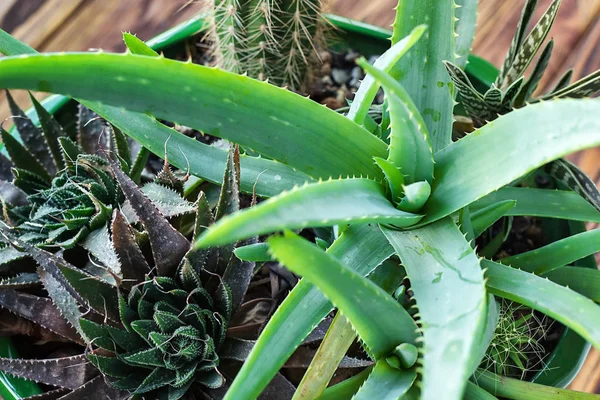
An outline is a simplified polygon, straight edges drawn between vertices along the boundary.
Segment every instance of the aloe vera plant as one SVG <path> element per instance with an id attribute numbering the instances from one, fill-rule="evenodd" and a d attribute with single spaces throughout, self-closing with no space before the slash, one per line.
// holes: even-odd
<path id="1" fill-rule="evenodd" d="M 600 349 L 600 294 L 592 283 L 600 278 L 598 271 L 570 265 L 598 251 L 596 231 L 574 235 L 521 254 L 502 257 L 501 249 L 515 217 L 532 216 L 548 220 L 599 221 L 598 191 L 587 177 L 560 157 L 600 144 L 599 101 L 588 98 L 529 100 L 537 81 L 524 88 L 521 76 L 545 37 L 561 1 L 555 1 L 527 39 L 523 36 L 536 1 L 529 1 L 498 82 L 487 94 L 474 94 L 462 71 L 472 38 L 477 1 L 458 1 L 443 1 L 399 1 L 390 49 L 373 65 L 359 61 L 367 74 L 346 116 L 318 105 L 301 96 L 246 76 L 149 55 L 96 53 L 36 54 L 0 59 L 0 87 L 49 91 L 73 96 L 147 148 L 183 166 L 187 158 L 193 175 L 222 185 L 222 195 L 239 189 L 268 199 L 242 211 L 230 201 L 219 202 L 216 224 L 196 223 L 192 245 L 163 221 L 157 226 L 144 219 L 143 198 L 112 159 L 110 166 L 117 180 L 136 211 L 150 241 L 156 276 L 140 276 L 132 287 L 122 280 L 128 298 L 111 295 L 117 311 L 132 310 L 108 316 L 97 297 L 88 298 L 80 293 L 75 267 L 60 267 L 60 276 L 41 255 L 39 276 L 52 298 L 71 296 L 62 311 L 75 327 L 74 340 L 89 340 L 91 363 L 107 376 L 73 391 L 74 396 L 98 384 L 106 390 L 125 390 L 124 397 L 145 393 L 176 398 L 191 381 L 209 398 L 256 399 L 272 382 L 282 382 L 280 370 L 329 312 L 338 311 L 301 384 L 278 392 L 279 398 L 428 399 L 496 398 L 593 398 L 597 397 L 508 378 L 509 369 L 489 364 L 489 360 L 506 360 L 493 348 L 539 337 L 525 329 L 528 320 L 514 320 L 518 306 L 557 321 Z M 222 330 L 209 331 L 215 348 L 198 344 L 199 326 L 180 315 L 203 302 L 215 322 L 229 320 L 227 289 L 219 280 L 204 280 L 209 264 L 189 269 L 186 262 L 219 248 L 232 252 L 232 244 L 273 233 L 265 242 L 238 247 L 234 254 L 246 263 L 277 261 L 302 278 L 273 314 L 255 343 L 248 344 L 241 369 L 220 381 L 210 361 L 228 358 Z M 230 156 L 224 165 L 216 148 L 202 146 L 166 128 L 156 118 L 176 122 L 249 148 L 263 157 Z M 370 359 L 366 370 L 328 388 L 336 367 L 356 339 Z M 455 89 L 478 129 L 457 141 L 451 142 Z M 378 130 L 390 134 L 385 142 L 374 134 L 366 117 L 380 85 L 387 96 Z M 478 95 L 497 105 L 522 93 L 523 102 L 495 112 L 493 118 L 479 113 Z M 84 304 L 119 327 L 79 318 L 77 304 Z M 49 257 L 45 252 L 5 232 L 9 244 Z M 13 39 L 3 37 L 0 51 L 30 52 Z M 528 370 L 526 353 L 517 350 L 508 356 L 522 372 Z M 137 350 L 150 358 L 130 360 L 127 338 L 139 340 Z M 170 289 L 149 295 L 158 305 L 151 309 L 141 299 L 163 284 Z M 536 173 L 551 182 L 549 189 L 531 187 Z M 155 241 L 161 232 L 169 232 L 168 249 Z M 2 369 L 14 373 L 22 363 L 8 360 Z M 235 271 L 228 267 L 221 276 L 224 283 Z M 523 335 L 511 338 L 502 333 L 512 329 Z M 140 255 L 140 250 L 127 250 L 128 260 Z M 212 392 L 207 389 L 220 383 L 226 390 Z M 84 79 L 92 71 L 102 71 L 94 80 Z M 175 149 L 164 144 L 169 139 L 181 146 Z M 17 276 L 5 284 L 22 285 Z M 190 300 L 178 305 L 177 295 Z M 292 232 L 307 229 L 305 237 Z"/>

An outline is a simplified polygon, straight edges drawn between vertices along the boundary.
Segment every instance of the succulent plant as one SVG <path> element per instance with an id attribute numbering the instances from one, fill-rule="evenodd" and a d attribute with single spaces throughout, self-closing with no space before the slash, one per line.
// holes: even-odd
<path id="1" fill-rule="evenodd" d="M 323 42 L 323 32 L 325 24 L 322 14 L 323 0 L 216 0 L 213 7 L 210 27 L 213 55 L 216 66 L 235 73 L 244 73 L 261 80 L 268 80 L 277 85 L 286 86 L 293 90 L 299 90 L 306 82 L 311 70 L 309 66 L 318 59 L 317 50 Z"/>
<path id="2" fill-rule="evenodd" d="M 180 265 L 183 248 L 207 260 L 214 259 L 204 253 L 221 246 L 227 254 L 238 242 L 273 233 L 265 242 L 236 248 L 237 256 L 250 262 L 276 260 L 303 277 L 272 315 L 233 381 L 214 397 L 229 399 L 256 399 L 314 328 L 337 307 L 336 316 L 293 398 L 421 398 L 426 400 L 494 397 L 536 399 L 546 395 L 579 397 L 577 393 L 501 376 L 479 368 L 498 325 L 496 296 L 517 303 L 549 316 L 600 349 L 600 296 L 597 290 L 598 270 L 570 265 L 598 250 L 599 230 L 577 233 L 536 249 L 492 261 L 479 255 L 473 241 L 497 222 L 516 216 L 532 216 L 553 220 L 600 222 L 600 212 L 592 203 L 599 193 L 590 185 L 584 198 L 578 192 L 531 187 L 532 173 L 543 173 L 546 164 L 573 152 L 600 144 L 599 101 L 592 99 L 562 99 L 538 102 L 508 113 L 459 140 L 451 141 L 455 88 L 443 61 L 464 67 L 474 28 L 476 1 L 461 0 L 460 19 L 456 22 L 457 4 L 450 0 L 399 1 L 390 49 L 372 66 L 363 60 L 358 63 L 368 72 L 345 117 L 294 93 L 254 79 L 213 68 L 137 54 L 53 54 L 6 57 L 0 61 L 0 87 L 33 89 L 46 88 L 75 96 L 124 133 L 176 166 L 208 181 L 223 185 L 222 194 L 232 190 L 231 155 L 173 132 L 155 118 L 178 123 L 250 148 L 262 157 L 239 155 L 239 188 L 244 192 L 269 199 L 230 214 L 193 236 L 194 247 L 173 236 L 166 252 L 150 244 L 158 276 L 172 276 Z M 357 337 L 373 363 L 366 370 L 328 388 L 337 366 Z M 387 96 L 379 132 L 390 131 L 389 144 L 371 133 L 365 119 L 380 86 Z M 13 53 L 32 51 L 4 35 L 0 50 Z M 166 224 L 155 230 L 136 210 L 150 240 L 172 230 Z M 227 284 L 226 257 L 218 254 L 214 272 Z M 294 232 L 306 228 L 326 233 L 315 243 Z M 219 281 L 199 275 L 209 294 L 219 288 Z M 404 267 L 385 271 L 389 261 L 399 259 Z M 131 193 L 117 169 L 113 168 L 126 196 Z M 584 188 L 590 180 L 575 179 Z M 218 357 L 225 360 L 225 344 Z M 378 279 L 391 283 L 384 289 Z M 149 282 L 141 274 L 136 282 Z M 96 71 L 95 80 L 85 78 Z M 501 244 L 506 235 L 497 235 Z"/>
<path id="3" fill-rule="evenodd" d="M 446 62 L 446 68 L 460 95 L 466 112 L 473 121 L 476 127 L 481 127 L 487 122 L 495 120 L 499 116 L 526 105 L 553 99 L 591 97 L 600 90 L 600 71 L 595 72 L 573 83 L 570 82 L 573 74 L 573 70 L 566 71 L 552 90 L 537 97 L 533 97 L 549 64 L 554 44 L 553 38 L 544 46 L 545 41 L 556 18 L 562 0 L 554 0 L 535 25 L 526 36 L 527 29 L 537 5 L 538 0 L 528 0 L 525 5 L 514 37 L 497 79 L 484 93 L 480 93 L 475 87 L 465 72 L 451 62 Z M 525 73 L 537 56 L 537 61 L 529 77 L 525 80 Z M 539 51 L 543 47 L 542 53 L 538 55 Z"/>
<path id="4" fill-rule="evenodd" d="M 72 265 L 63 258 L 32 245 L 15 234 L 14 229 L 2 228 L 5 240 L 34 259 L 38 266 L 37 274 L 22 275 L 5 280 L 0 285 L 0 306 L 57 334 L 76 343 L 87 343 L 88 350 L 83 355 L 51 360 L 1 360 L 1 370 L 61 388 L 61 393 L 68 389 L 73 390 L 67 398 L 95 395 L 113 398 L 127 398 L 139 394 L 153 398 L 180 399 L 194 384 L 213 389 L 221 386 L 225 379 L 218 369 L 220 362 L 219 354 L 223 346 L 232 312 L 240 305 L 253 272 L 254 263 L 241 263 L 235 258 L 228 259 L 223 248 L 220 255 L 228 260 L 222 278 L 218 273 L 217 258 L 208 258 L 210 252 L 190 249 L 190 241 L 172 227 L 159 210 L 114 161 L 104 161 L 128 200 L 139 222 L 132 226 L 117 208 L 112 215 L 110 239 L 120 265 L 121 273 L 111 284 L 99 279 Z M 211 223 L 213 216 L 205 197 L 202 193 L 196 205 L 196 236 Z M 234 175 L 222 195 L 220 203 L 237 207 L 237 181 Z M 42 282 L 50 298 L 41 297 L 16 290 L 37 285 Z M 151 259 L 146 258 L 140 244 L 149 243 L 152 253 Z M 235 175 L 233 151 L 227 174 Z M 81 365 L 77 368 L 64 369 L 76 362 Z M 139 233 L 133 226 L 145 228 Z M 27 308 L 34 302 L 33 311 Z"/>

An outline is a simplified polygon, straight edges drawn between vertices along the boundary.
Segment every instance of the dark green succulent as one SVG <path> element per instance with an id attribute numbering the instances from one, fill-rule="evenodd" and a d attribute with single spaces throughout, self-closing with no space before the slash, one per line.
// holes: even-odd
<path id="1" fill-rule="evenodd" d="M 239 152 L 230 151 L 220 196 L 214 212 L 202 191 L 193 207 L 196 216 L 192 232 L 186 236 L 173 227 L 157 206 L 159 200 L 151 201 L 147 193 L 160 184 L 152 183 L 140 189 L 115 160 L 103 161 L 106 171 L 116 181 L 125 201 L 111 213 L 108 226 L 96 231 L 96 248 L 88 251 L 97 258 L 96 270 L 102 270 L 113 279 L 100 278 L 86 269 L 81 269 L 67 261 L 62 254 L 53 254 L 24 240 L 15 228 L 4 227 L 0 230 L 8 246 L 1 250 L 33 259 L 38 268 L 33 272 L 26 272 L 0 280 L 0 307 L 53 333 L 64 340 L 85 346 L 79 355 L 48 360 L 30 360 L 0 358 L 0 370 L 58 388 L 53 393 L 64 395 L 61 399 L 100 398 L 122 399 L 137 398 L 175 400 L 181 398 L 222 398 L 221 390 L 235 371 L 231 366 L 246 359 L 254 342 L 231 337 L 227 328 L 242 329 L 245 321 L 235 322 L 232 317 L 242 304 L 255 269 L 255 263 L 242 261 L 232 253 L 237 246 L 256 243 L 256 238 L 231 246 L 208 249 L 193 249 L 190 242 L 220 218 L 240 208 L 239 187 Z M 295 387 L 279 373 L 273 383 L 273 398 L 289 398 Z M 314 355 L 314 350 L 304 349 L 291 363 L 293 368 L 306 368 Z M 370 362 L 345 357 L 340 367 L 357 368 L 368 366 Z M 48 295 L 31 294 L 30 290 L 42 285 Z M 320 328 L 311 343 L 322 338 L 325 330 Z M 163 170 L 163 179 L 169 176 L 171 170 Z M 163 195 L 163 205 L 169 203 Z"/>
<path id="2" fill-rule="evenodd" d="M 554 43 L 553 39 L 546 44 L 538 58 L 530 76 L 526 79 L 524 74 L 537 56 L 554 22 L 560 6 L 561 0 L 554 0 L 526 37 L 526 32 L 538 2 L 534 0 L 528 0 L 523 10 L 519 24 L 508 53 L 496 81 L 483 93 L 477 90 L 465 72 L 458 66 L 450 62 L 446 62 L 446 68 L 462 99 L 461 103 L 467 114 L 473 121 L 475 128 L 480 127 L 504 114 L 528 104 L 546 100 L 562 98 L 582 98 L 592 96 L 600 90 L 600 71 L 595 72 L 573 83 L 570 83 L 574 70 L 567 71 L 552 90 L 538 97 L 533 96 L 548 66 Z"/>
<path id="3" fill-rule="evenodd" d="M 125 329 L 120 329 L 86 320 L 81 320 L 82 329 L 91 343 L 100 348 L 113 352 L 113 356 L 105 356 L 90 352 L 87 358 L 108 378 L 112 387 L 138 394 L 152 392 L 159 398 L 179 399 L 195 382 L 211 388 L 219 388 L 225 379 L 218 369 L 220 359 L 218 353 L 224 342 L 227 328 L 231 315 L 231 295 L 226 284 L 220 285 L 214 299 L 202 285 L 200 276 L 187 261 L 180 265 L 176 278 L 156 276 L 134 286 L 127 297 L 119 299 L 121 322 Z"/>

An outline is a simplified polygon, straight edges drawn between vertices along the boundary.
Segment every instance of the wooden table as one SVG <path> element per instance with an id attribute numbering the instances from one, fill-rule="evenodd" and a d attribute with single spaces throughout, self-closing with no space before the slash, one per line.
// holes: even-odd
<path id="1" fill-rule="evenodd" d="M 120 51 L 124 49 L 121 39 L 121 31 L 131 31 L 143 39 L 147 39 L 201 11 L 203 7 L 203 1 L 171 0 L 0 0 L 0 28 L 10 32 L 40 51 L 86 50 L 90 48 L 101 48 L 112 51 Z M 554 54 L 548 69 L 547 79 L 542 82 L 541 87 L 549 87 L 562 72 L 569 68 L 574 68 L 576 79 L 600 68 L 600 0 L 564 0 L 558 18 L 550 35 L 555 39 Z M 525 0 L 481 0 L 477 34 L 473 51 L 499 66 L 508 48 Z M 386 27 L 390 25 L 394 15 L 393 8 L 398 0 L 330 0 L 331 12 Z M 577 390 L 600 393 L 600 352 L 592 351 L 580 374 L 570 387 Z M 596 181 L 600 181 L 600 148 L 580 152 L 572 158 Z M 3 93 L 0 99 L 0 122 L 9 115 Z M 537 18 L 552 0 L 540 0 Z M 16 93 L 20 104 L 27 104 L 25 93 Z"/>

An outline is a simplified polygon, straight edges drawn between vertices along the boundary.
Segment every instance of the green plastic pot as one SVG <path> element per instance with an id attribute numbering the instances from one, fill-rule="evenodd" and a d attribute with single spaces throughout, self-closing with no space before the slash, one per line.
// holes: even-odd
<path id="1" fill-rule="evenodd" d="M 572 381 L 579 371 L 590 349 L 590 345 L 578 335 L 567 328 L 563 333 L 558 345 L 547 359 L 545 368 L 536 374 L 532 381 L 545 385 L 564 388 Z M 339 30 L 339 36 L 343 39 L 333 47 L 347 47 L 356 50 L 365 56 L 380 55 L 389 48 L 391 31 L 368 24 L 332 14 L 325 15 Z M 163 51 L 167 56 L 180 50 L 186 39 L 202 31 L 205 26 L 206 15 L 201 14 L 147 41 L 154 50 Z M 18 400 L 41 392 L 40 388 L 33 382 L 13 377 L 0 373 L 0 395 L 6 400 Z M 471 55 L 466 70 L 477 88 L 489 87 L 495 79 L 498 73 L 497 69 L 487 61 L 479 57 Z M 585 231 L 585 225 L 581 222 L 550 220 L 545 222 L 551 241 Z M 58 113 L 71 99 L 61 95 L 51 95 L 40 103 L 51 113 Z M 0 338 L 0 357 L 17 357 L 16 351 L 9 338 Z M 578 266 L 596 268 L 595 258 L 591 256 L 574 263 Z M 37 114 L 31 109 L 26 112 L 37 124 Z"/>

